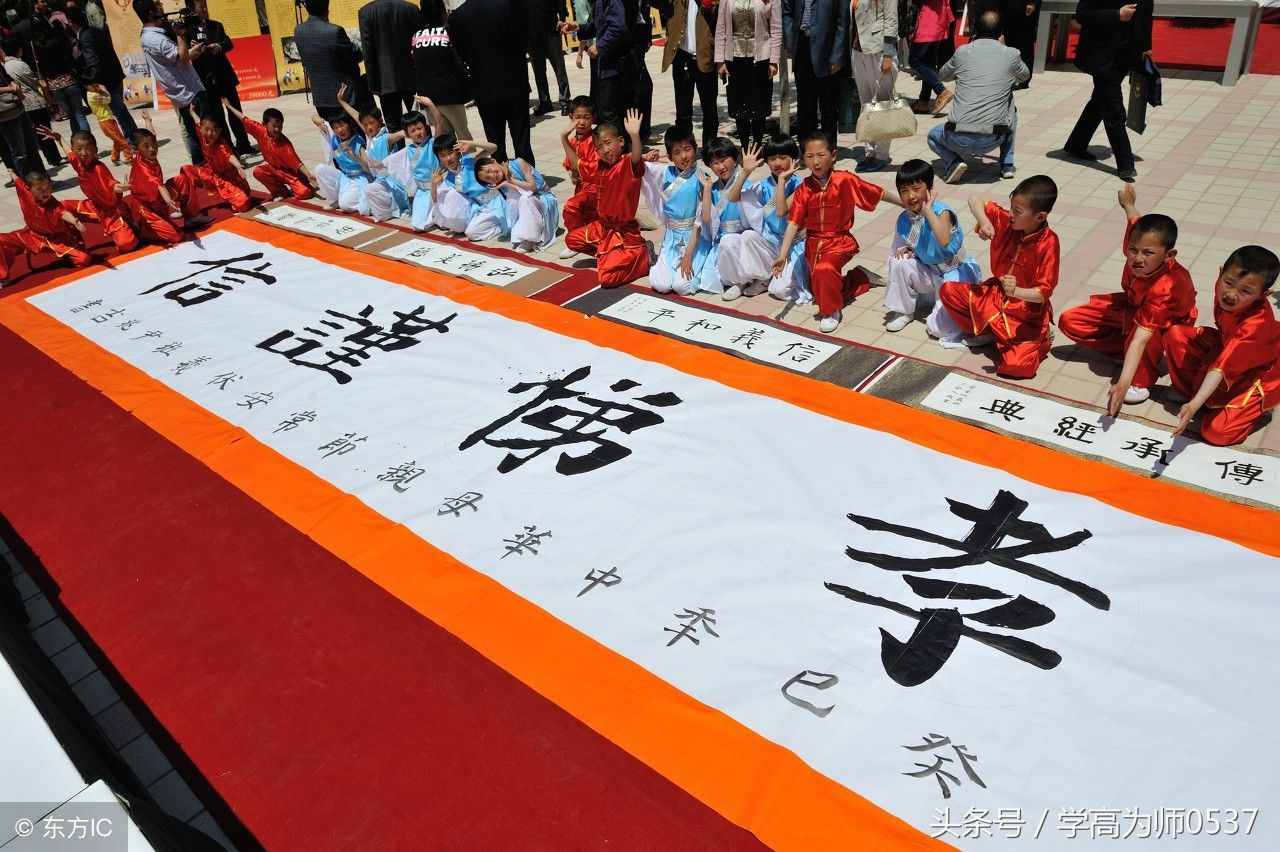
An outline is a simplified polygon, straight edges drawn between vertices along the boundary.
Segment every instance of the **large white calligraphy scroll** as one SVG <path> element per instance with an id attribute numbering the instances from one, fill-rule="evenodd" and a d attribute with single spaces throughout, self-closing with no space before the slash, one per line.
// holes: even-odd
<path id="1" fill-rule="evenodd" d="M 1280 579 L 1274 560 L 1224 540 L 1165 525 L 836 419 L 222 231 L 31 297 L 32 305 L 635 663 L 794 752 L 820 771 L 932 834 L 946 832 L 966 849 L 1008 843 L 997 831 L 961 841 L 953 824 L 972 811 L 1022 822 L 1026 842 L 1040 822 L 1038 849 L 1079 847 L 1079 810 L 1236 809 L 1235 837 L 1209 836 L 1202 817 L 1194 848 L 1278 847 L 1280 828 L 1265 810 L 1243 831 L 1243 811 L 1280 801 L 1280 745 L 1274 732 Z M 604 430 L 599 441 L 553 445 L 579 418 L 550 406 L 602 417 L 583 431 Z M 945 662 L 902 646 L 919 629 L 934 649 L 955 645 Z M 566 660 L 565 678 L 591 677 Z M 909 559 L 944 559 L 927 572 Z M 556 400 L 530 405 L 554 387 Z"/>

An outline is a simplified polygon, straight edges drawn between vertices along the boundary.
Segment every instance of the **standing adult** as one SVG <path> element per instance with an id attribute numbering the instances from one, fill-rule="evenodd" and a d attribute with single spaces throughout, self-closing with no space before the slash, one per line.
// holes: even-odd
<path id="1" fill-rule="evenodd" d="M 25 147 L 31 168 L 40 166 L 39 152 L 43 153 L 50 168 L 56 168 L 61 161 L 60 153 L 53 139 L 45 139 L 36 128 L 51 132 L 51 115 L 45 98 L 42 93 L 38 76 L 24 58 L 25 48 L 16 38 L 10 37 L 3 41 L 1 48 L 4 56 L 3 66 L 10 79 L 19 85 L 23 107 L 30 130 Z M 26 134 L 28 129 L 24 125 L 23 130 Z"/>
<path id="2" fill-rule="evenodd" d="M 359 67 L 359 53 L 344 29 L 328 21 L 329 0 L 305 0 L 304 4 L 309 17 L 295 28 L 294 43 L 311 86 L 313 103 L 317 113 L 323 119 L 328 120 L 346 115 L 337 100 L 337 93 L 344 84 L 349 88 L 348 102 L 358 109 L 365 109 L 373 103 L 363 82 Z"/>
<path id="3" fill-rule="evenodd" d="M 90 9 L 102 9 L 91 4 L 86 6 L 86 19 L 89 25 L 80 28 L 77 34 L 77 45 L 80 51 L 81 75 L 85 84 L 103 86 L 110 98 L 110 108 L 126 138 L 130 140 L 138 128 L 123 98 L 123 87 L 124 73 L 113 44 L 110 32 L 104 21 L 101 27 L 94 26 L 87 13 Z"/>
<path id="4" fill-rule="evenodd" d="M 0 137 L 8 154 L 6 164 L 14 174 L 23 177 L 30 171 L 39 169 L 40 165 L 38 155 L 29 145 L 30 138 L 33 134 L 22 103 L 21 88 L 18 83 L 12 80 L 2 64 L 0 64 Z"/>
<path id="5" fill-rule="evenodd" d="M 487 140 L 496 146 L 495 156 L 507 160 L 506 138 L 509 129 L 512 143 L 511 154 L 533 165 L 534 156 L 531 144 L 527 51 L 528 37 L 522 26 L 514 24 L 528 16 L 521 0 L 469 0 L 449 15 L 447 27 L 454 46 L 468 68 L 475 98 Z"/>
<path id="6" fill-rule="evenodd" d="M 736 122 L 739 141 L 744 148 L 753 142 L 760 146 L 763 142 L 766 122 L 772 111 L 773 80 L 777 73 L 780 61 L 782 34 L 782 0 L 722 0 L 718 9 L 715 42 L 715 59 L 719 76 L 728 81 L 729 110 Z"/>
<path id="7" fill-rule="evenodd" d="M 238 155 L 250 155 L 254 150 L 242 122 L 234 113 L 226 114 L 223 105 L 224 98 L 238 111 L 243 111 L 238 95 L 239 78 L 226 55 L 235 48 L 222 23 L 209 17 L 207 0 L 187 0 L 187 6 L 192 14 L 188 20 L 186 36 L 192 45 L 204 45 L 204 51 L 193 63 L 206 91 L 201 114 L 210 116 L 222 126 L 224 138 L 231 142 L 233 135 L 235 151 Z"/>
<path id="8" fill-rule="evenodd" d="M 860 103 L 870 105 L 874 100 L 893 99 L 898 72 L 898 5 L 896 0 L 863 0 L 857 3 L 853 15 L 852 67 Z M 890 140 L 884 140 L 867 145 L 863 160 L 855 167 L 858 172 L 876 171 L 886 167 L 890 160 Z"/>
<path id="9" fill-rule="evenodd" d="M 530 35 L 529 56 L 533 68 L 538 100 L 534 115 L 545 115 L 553 110 L 546 72 L 546 63 L 550 63 L 556 76 L 561 114 L 565 116 L 569 114 L 570 87 L 565 65 L 563 45 L 560 26 L 567 18 L 567 12 L 562 0 L 527 0 L 529 7 L 529 29 Z"/>
<path id="10" fill-rule="evenodd" d="M 467 123 L 465 104 L 471 97 L 467 69 L 454 48 L 446 26 L 446 11 L 442 0 L 422 0 L 421 27 L 412 37 L 411 44 L 416 76 L 416 93 L 430 97 L 449 126 L 435 129 L 436 133 L 451 132 L 459 139 L 473 139 Z"/>
<path id="11" fill-rule="evenodd" d="M 794 74 L 797 96 L 797 136 L 801 137 L 815 129 L 821 129 L 828 137 L 834 151 L 838 136 L 840 79 L 850 60 L 850 0 L 783 0 L 783 34 L 788 53 L 794 60 Z"/>
<path id="12" fill-rule="evenodd" d="M 415 69 L 413 61 L 410 36 L 419 28 L 421 17 L 419 8 L 405 0 L 374 0 L 362 7 L 358 14 L 359 29 L 369 87 L 378 97 L 385 122 L 390 132 L 401 130 L 403 110 L 412 108 L 415 83 Z"/>
<path id="13" fill-rule="evenodd" d="M 590 22 L 593 0 L 564 0 L 567 20 L 570 7 L 572 11 L 572 18 L 580 25 L 584 25 Z M 589 67 L 590 81 L 589 96 L 595 99 L 597 95 L 598 73 L 596 60 L 593 55 L 589 60 Z M 584 40 L 579 32 L 579 46 L 576 64 L 578 68 L 582 69 L 582 56 L 588 52 L 591 45 L 590 40 Z"/>
<path id="14" fill-rule="evenodd" d="M 173 104 L 179 121 L 179 126 L 192 162 L 198 165 L 203 163 L 203 156 L 198 140 L 196 124 L 204 90 L 203 84 L 192 63 L 205 52 L 204 45 L 190 45 L 184 32 L 176 30 L 167 22 L 159 0 L 133 0 L 133 9 L 144 25 L 139 39 L 149 72 Z"/>
<path id="15" fill-rule="evenodd" d="M 1034 67 L 1034 49 L 1042 0 L 1001 0 L 1000 8 L 1004 31 L 1005 44 L 1019 50 L 1023 62 L 1030 71 Z M 1019 85 L 1019 89 L 1028 88 L 1030 77 L 1028 80 Z"/>
<path id="16" fill-rule="evenodd" d="M 1002 179 L 1014 178 L 1014 144 L 1017 126 L 1017 115 L 1013 94 L 1014 88 L 1028 78 L 1030 72 L 1016 49 L 1001 43 L 1001 22 L 997 12 L 989 10 L 982 13 L 973 26 L 973 40 L 959 48 L 939 72 L 942 80 L 956 80 L 955 96 L 949 122 L 932 128 L 928 135 L 928 145 L 941 159 L 941 174 L 947 183 L 957 184 L 967 170 L 965 157 L 982 155 L 998 147 Z"/>
<path id="17" fill-rule="evenodd" d="M 1076 67 L 1092 76 L 1093 86 L 1091 95 L 1064 146 L 1065 153 L 1074 159 L 1090 161 L 1098 159 L 1087 148 L 1100 123 L 1104 126 L 1115 159 L 1118 175 L 1128 182 L 1136 177 L 1135 161 L 1126 128 L 1126 111 L 1120 84 L 1130 71 L 1139 67 L 1144 56 L 1150 54 L 1153 0 L 1140 0 L 1136 3 L 1124 3 L 1120 0 L 1080 0 L 1074 17 L 1081 25 L 1075 61 Z"/>
<path id="18" fill-rule="evenodd" d="M 89 130 L 89 124 L 84 112 L 85 102 L 83 90 L 76 75 L 71 34 L 61 22 L 50 20 L 50 8 L 46 0 L 35 0 L 31 15 L 15 24 L 13 32 L 18 39 L 30 45 L 28 59 L 34 62 L 34 69 L 43 81 L 52 105 L 58 107 L 69 119 L 73 131 Z"/>
<path id="19" fill-rule="evenodd" d="M 950 0 L 923 0 L 919 7 L 911 38 L 909 62 L 921 81 L 920 96 L 913 105 L 913 111 L 920 114 L 943 113 L 954 96 L 942 83 L 938 76 L 938 70 L 950 56 L 941 57 L 951 37 L 954 16 Z"/>
<path id="20" fill-rule="evenodd" d="M 709 17 L 706 9 L 696 0 L 673 0 L 667 10 L 662 72 L 671 71 L 674 90 L 676 111 L 675 124 L 692 132 L 693 124 L 693 95 L 696 87 L 702 116 L 702 145 L 704 149 L 719 135 L 718 94 L 715 49 L 715 19 Z"/>

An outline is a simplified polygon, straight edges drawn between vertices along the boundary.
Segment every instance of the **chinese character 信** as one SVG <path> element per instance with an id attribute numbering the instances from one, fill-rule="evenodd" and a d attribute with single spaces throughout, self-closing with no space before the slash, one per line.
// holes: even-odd
<path id="1" fill-rule="evenodd" d="M 263 252 L 255 252 L 240 257 L 217 260 L 192 260 L 190 264 L 201 268 L 182 277 L 161 283 L 138 294 L 146 295 L 203 275 L 209 275 L 221 271 L 219 280 L 206 283 L 196 282 L 185 284 L 166 293 L 164 297 L 184 308 L 203 303 L 216 298 L 233 289 L 233 285 L 244 284 L 249 277 L 269 285 L 274 284 L 278 278 L 265 272 L 272 264 L 268 261 L 254 267 L 237 265 L 262 260 Z"/>
<path id="2" fill-rule="evenodd" d="M 811 344 L 797 342 L 786 345 L 778 353 L 779 357 L 789 356 L 793 362 L 802 363 L 808 360 L 819 351 L 817 347 Z"/>
<path id="3" fill-rule="evenodd" d="M 902 686 L 919 686 L 938 672 L 964 636 L 1045 670 L 1055 668 L 1062 660 L 1056 652 L 1015 636 L 976 629 L 969 622 L 1020 630 L 1043 626 L 1056 617 L 1052 609 L 1021 595 L 1015 597 L 987 586 L 916 576 L 920 573 L 989 563 L 1057 587 L 1104 611 L 1110 608 L 1110 599 L 1097 589 L 1026 561 L 1026 557 L 1072 549 L 1092 536 L 1088 529 L 1054 537 L 1043 525 L 1021 519 L 1029 503 L 1002 489 L 987 509 L 948 499 L 951 513 L 974 524 L 965 539 L 952 539 L 927 531 L 851 513 L 849 519 L 869 531 L 884 532 L 960 551 L 957 555 L 920 558 L 894 556 L 847 547 L 846 554 L 855 561 L 902 574 L 903 581 L 920 597 L 940 601 L 1003 600 L 1000 604 L 978 612 L 961 613 L 958 608 L 926 607 L 919 610 L 839 584 L 827 582 L 825 588 L 854 602 L 880 607 L 915 620 L 917 624 L 908 642 L 903 642 L 881 629 L 882 662 L 889 677 Z M 1018 543 L 1004 545 L 1005 538 L 1014 538 Z"/>
<path id="4" fill-rule="evenodd" d="M 681 613 L 675 613 L 674 618 L 685 623 L 678 628 L 663 627 L 663 631 L 675 634 L 667 644 L 668 648 L 681 639 L 687 638 L 696 645 L 701 641 L 694 635 L 700 625 L 704 632 L 716 638 L 720 636 L 713 628 L 716 623 L 715 610 L 706 608 L 691 609 L 687 608 Z"/>
<path id="5" fill-rule="evenodd" d="M 612 402 L 591 397 L 569 386 L 587 378 L 592 368 L 584 365 L 561 378 L 537 382 L 521 382 L 508 389 L 511 394 L 523 394 L 535 388 L 543 388 L 537 397 L 469 435 L 459 446 L 459 450 L 466 450 L 480 442 L 511 451 L 497 464 L 499 473 L 508 473 L 556 447 L 595 444 L 591 451 L 576 456 L 561 452 L 555 470 L 562 475 L 573 475 L 592 471 L 631 455 L 632 450 L 603 437 L 609 426 L 626 434 L 665 422 L 664 418 L 654 411 L 624 402 Z M 494 438 L 494 433 L 516 421 L 545 433 L 550 433 L 550 437 L 528 437 Z M 669 407 L 683 402 L 674 393 L 655 393 L 633 398 L 650 407 Z M 609 387 L 613 392 L 622 393 L 638 387 L 640 383 L 623 378 Z M 572 398 L 583 404 L 582 408 L 572 408 L 558 402 Z M 531 451 L 520 455 L 521 450 Z"/>
<path id="6" fill-rule="evenodd" d="M 403 349 L 420 343 L 416 336 L 432 329 L 442 334 L 449 330 L 449 324 L 458 314 L 451 314 L 441 320 L 426 319 L 420 315 L 427 309 L 423 305 L 409 312 L 393 311 L 395 319 L 387 329 L 369 319 L 373 311 L 373 306 L 366 306 L 354 316 L 331 310 L 325 312 L 328 316 L 344 320 L 359 327 L 354 331 L 341 337 L 343 345 L 325 352 L 328 360 L 305 361 L 301 356 L 325 346 L 320 340 L 295 334 L 292 330 L 286 329 L 257 344 L 257 348 L 285 357 L 290 363 L 329 373 L 340 385 L 351 381 L 351 375 L 335 367 L 339 364 L 356 368 L 370 358 L 370 350 L 389 352 Z M 321 319 L 318 324 L 330 329 L 346 331 L 347 326 L 332 319 Z M 332 332 L 304 326 L 304 330 L 319 338 L 329 337 Z M 293 346 L 281 345 L 292 338 Z"/>

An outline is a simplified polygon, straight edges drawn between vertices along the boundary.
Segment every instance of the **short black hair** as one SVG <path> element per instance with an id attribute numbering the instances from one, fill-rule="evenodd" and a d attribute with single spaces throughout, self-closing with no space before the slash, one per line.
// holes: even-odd
<path id="1" fill-rule="evenodd" d="M 933 188 L 935 173 L 931 165 L 926 161 L 919 159 L 910 159 L 903 163 L 895 176 L 895 186 L 900 189 L 905 186 L 919 182 L 923 182 L 929 190 Z"/>
<path id="2" fill-rule="evenodd" d="M 587 109 L 594 115 L 596 108 L 594 99 L 587 95 L 580 95 L 573 98 L 569 103 L 570 115 L 578 109 Z"/>
<path id="3" fill-rule="evenodd" d="M 367 118 L 372 118 L 376 120 L 380 123 L 383 123 L 383 119 L 382 112 L 376 107 L 371 107 L 360 111 L 359 116 L 360 121 L 363 121 Z"/>
<path id="4" fill-rule="evenodd" d="M 625 138 L 626 134 L 625 130 L 620 120 L 612 116 L 605 116 L 599 120 L 593 130 L 593 135 L 598 138 L 604 130 L 608 130 L 617 136 Z"/>
<path id="5" fill-rule="evenodd" d="M 984 38 L 997 39 L 1003 34 L 1004 29 L 1000 14 L 995 9 L 989 9 L 980 14 L 974 26 L 974 39 L 980 39 Z"/>
<path id="6" fill-rule="evenodd" d="M 1172 218 L 1163 214 L 1149 213 L 1140 217 L 1134 224 L 1132 234 L 1135 239 L 1146 234 L 1153 234 L 1167 251 L 1175 248 L 1178 234 L 1177 224 Z"/>
<path id="7" fill-rule="evenodd" d="M 678 123 L 669 127 L 664 134 L 664 143 L 668 156 L 670 156 L 675 145 L 681 142 L 685 142 L 693 146 L 696 153 L 697 146 L 692 128 L 683 126 Z"/>
<path id="8" fill-rule="evenodd" d="M 304 5 L 309 15 L 323 18 L 327 18 L 329 13 L 329 0 L 304 0 Z"/>
<path id="9" fill-rule="evenodd" d="M 0 41 L 0 48 L 6 56 L 10 56 L 17 57 L 22 50 L 24 46 L 23 42 L 19 39 L 12 37 L 7 37 Z"/>
<path id="10" fill-rule="evenodd" d="M 1056 184 L 1048 175 L 1034 175 L 1023 180 L 1015 187 L 1009 197 L 1021 196 L 1033 211 L 1047 213 L 1051 212 L 1056 202 L 1058 191 Z"/>
<path id="11" fill-rule="evenodd" d="M 434 136 L 432 140 L 432 148 L 434 152 L 439 152 L 453 149 L 458 143 L 456 136 L 451 133 L 445 133 Z"/>
<path id="12" fill-rule="evenodd" d="M 801 137 L 799 147 L 802 152 L 806 149 L 808 144 L 814 141 L 822 141 L 832 153 L 836 150 L 836 146 L 830 134 L 818 129 L 815 129 L 808 132 Z"/>
<path id="13" fill-rule="evenodd" d="M 280 121 L 283 125 L 284 119 L 283 113 L 278 109 L 272 107 L 264 110 L 262 120 L 264 124 L 269 121 L 275 120 Z"/>
<path id="14" fill-rule="evenodd" d="M 133 0 L 132 7 L 135 13 L 142 23 L 146 23 L 153 19 L 154 14 L 157 4 L 156 0 Z"/>
<path id="15" fill-rule="evenodd" d="M 350 116 L 344 113 L 327 120 L 332 128 L 339 124 L 346 124 L 354 134 L 356 130 L 355 123 Z"/>
<path id="16" fill-rule="evenodd" d="M 139 128 L 134 131 L 131 142 L 136 146 L 144 139 L 156 140 L 155 134 L 151 131 L 145 128 Z"/>
<path id="17" fill-rule="evenodd" d="M 473 172 L 476 178 L 477 182 L 479 182 L 479 174 L 481 169 L 485 166 L 497 163 L 497 160 L 490 156 L 486 155 L 481 155 L 474 160 L 473 167 Z"/>
<path id="18" fill-rule="evenodd" d="M 96 147 L 97 143 L 95 138 L 92 132 L 85 130 L 73 132 L 69 139 L 69 143 L 73 144 L 79 141 L 85 141 L 91 143 Z"/>
<path id="19" fill-rule="evenodd" d="M 23 179 L 29 186 L 39 182 L 51 180 L 43 170 L 35 169 L 29 171 L 24 175 Z"/>
<path id="20" fill-rule="evenodd" d="M 798 160 L 800 156 L 799 148 L 793 137 L 781 135 L 773 135 L 765 142 L 762 153 L 765 159 L 776 156 L 788 156 Z"/>
<path id="21" fill-rule="evenodd" d="M 708 164 L 716 160 L 727 158 L 731 158 L 740 163 L 741 159 L 741 152 L 737 145 L 730 139 L 726 137 L 717 137 L 707 145 L 704 154 L 704 159 Z"/>
<path id="22" fill-rule="evenodd" d="M 426 116 L 421 112 L 415 110 L 405 113 L 402 117 L 402 128 L 406 128 L 412 124 L 428 124 Z"/>
<path id="23" fill-rule="evenodd" d="M 1234 250 L 1224 263 L 1223 270 L 1238 268 L 1243 275 L 1256 274 L 1262 277 L 1264 291 L 1271 289 L 1280 274 L 1280 260 L 1275 253 L 1261 246 L 1255 245 L 1246 245 Z"/>

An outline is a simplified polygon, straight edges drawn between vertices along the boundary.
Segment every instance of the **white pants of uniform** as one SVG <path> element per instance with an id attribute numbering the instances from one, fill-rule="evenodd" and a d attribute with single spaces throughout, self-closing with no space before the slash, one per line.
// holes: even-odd
<path id="1" fill-rule="evenodd" d="M 497 239 L 501 237 L 503 232 L 502 224 L 494 213 L 488 210 L 481 210 L 466 223 L 464 230 L 465 236 L 472 241 L 479 241 Z"/>
<path id="2" fill-rule="evenodd" d="M 511 229 L 511 241 L 516 245 L 527 242 L 541 245 L 544 236 L 545 220 L 542 203 L 536 194 L 522 190 L 517 201 L 509 202 L 516 206 L 516 220 Z"/>
<path id="3" fill-rule="evenodd" d="M 856 49 L 852 53 L 852 68 L 860 100 L 863 105 L 869 105 L 874 100 L 893 99 L 899 69 L 896 56 L 892 57 L 894 66 L 889 74 L 882 74 L 881 67 L 882 53 L 865 53 Z M 890 155 L 890 142 L 886 140 L 870 145 L 873 156 L 878 160 L 888 160 Z"/>
<path id="4" fill-rule="evenodd" d="M 805 305 L 813 302 L 813 297 L 808 285 L 807 267 L 802 243 L 798 252 L 794 247 L 781 272 L 770 280 L 768 290 L 770 296 L 783 301 L 794 300 L 797 305 Z"/>
<path id="5" fill-rule="evenodd" d="M 369 216 L 376 222 L 384 221 L 396 216 L 402 212 L 398 203 L 390 188 L 380 181 L 374 181 L 367 186 L 365 193 Z"/>
<path id="6" fill-rule="evenodd" d="M 454 233 L 462 233 L 466 230 L 471 212 L 471 201 L 452 187 L 441 185 L 437 190 L 436 202 L 432 208 L 432 219 L 434 223 L 444 230 Z"/>
<path id="7" fill-rule="evenodd" d="M 766 282 L 772 278 L 771 268 L 776 250 L 760 232 L 749 230 L 721 235 L 717 262 L 721 280 L 725 285 L 742 287 L 753 282 Z"/>
<path id="8" fill-rule="evenodd" d="M 366 193 L 369 183 L 365 176 L 353 177 L 347 176 L 336 167 L 328 164 L 321 164 L 316 167 L 317 182 L 320 188 L 319 194 L 328 204 L 335 204 L 339 209 L 349 212 L 356 212 L 362 215 L 370 215 Z"/>
<path id="9" fill-rule="evenodd" d="M 652 289 L 660 293 L 674 292 L 687 297 L 699 291 L 699 278 L 696 270 L 693 278 L 685 278 L 679 269 L 678 264 L 666 262 L 657 262 L 650 267 L 649 280 Z"/>
<path id="10" fill-rule="evenodd" d="M 886 310 L 893 313 L 914 316 L 918 306 L 933 306 L 926 322 L 926 329 L 931 336 L 946 340 L 957 340 L 963 336 L 963 331 L 936 297 L 943 280 L 936 270 L 922 263 L 914 257 L 901 258 L 891 255 L 887 262 L 887 280 L 884 302 Z"/>

